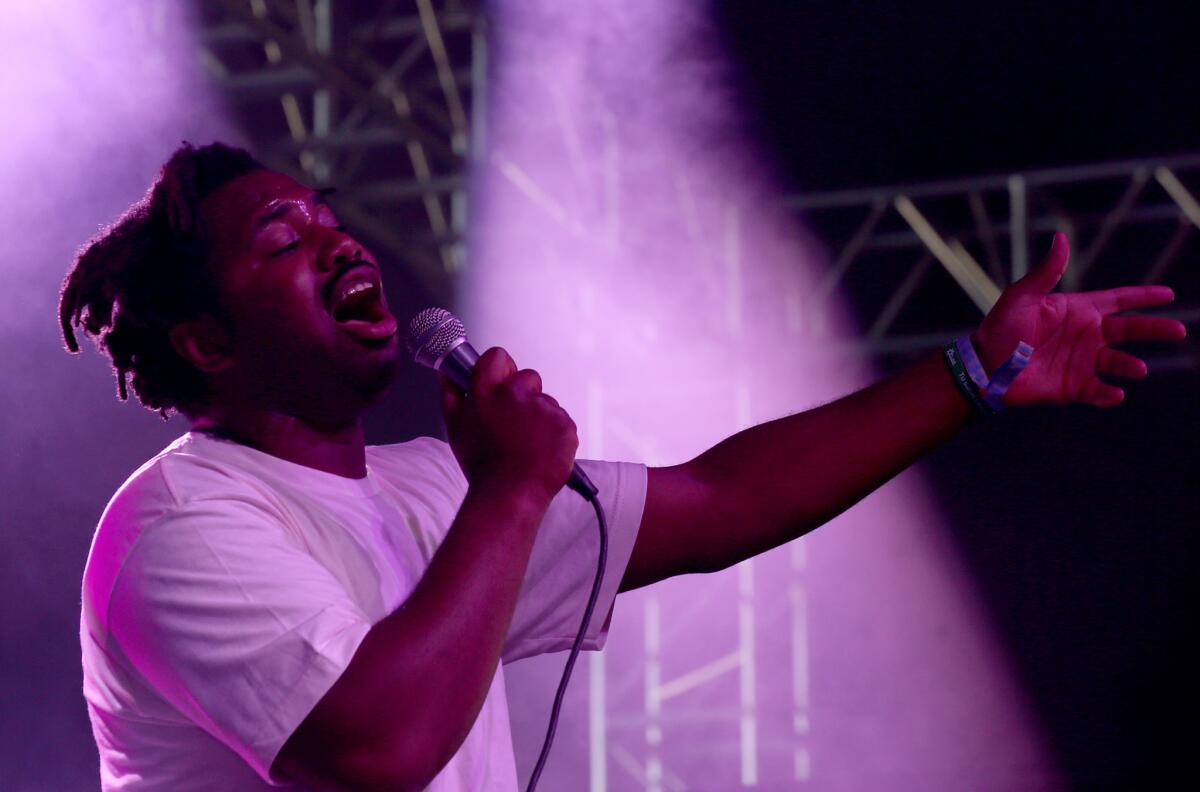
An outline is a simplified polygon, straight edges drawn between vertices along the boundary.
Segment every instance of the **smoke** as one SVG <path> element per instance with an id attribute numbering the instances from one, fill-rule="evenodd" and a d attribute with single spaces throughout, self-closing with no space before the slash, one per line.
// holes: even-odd
<path id="1" fill-rule="evenodd" d="M 486 137 L 474 178 L 472 255 L 463 311 L 477 347 L 504 344 L 522 367 L 534 367 L 580 427 L 584 456 L 678 464 L 737 430 L 846 394 L 871 374 L 842 351 L 853 331 L 836 302 L 813 299 L 829 257 L 779 205 L 779 190 L 748 144 L 728 65 L 701 3 L 497 2 Z M 773 789 L 810 781 L 823 790 L 967 788 L 986 776 L 999 788 L 1054 788 L 1057 777 L 1020 692 L 915 474 L 909 474 L 809 538 L 718 575 L 678 579 L 619 598 L 606 652 L 578 668 L 545 783 L 557 788 L 673 788 L 728 789 L 750 784 Z M 507 669 L 519 769 L 527 773 L 538 750 L 560 657 L 521 662 Z"/>
<path id="2" fill-rule="evenodd" d="M 118 403 L 108 362 L 87 348 L 78 359 L 64 354 L 56 317 L 58 290 L 77 248 L 143 194 L 163 161 L 182 140 L 237 139 L 200 77 L 187 4 L 154 0 L 97 3 L 92 0 L 19 0 L 5 4 L 0 22 L 0 228 L 0 356 L 5 368 L 0 394 L 0 609 L 6 635 L 0 678 L 6 693 L 0 724 L 0 773 L 6 789 L 79 789 L 96 787 L 96 755 L 80 690 L 78 629 L 79 584 L 91 534 L 104 504 L 127 474 L 179 432 L 134 405 Z"/>

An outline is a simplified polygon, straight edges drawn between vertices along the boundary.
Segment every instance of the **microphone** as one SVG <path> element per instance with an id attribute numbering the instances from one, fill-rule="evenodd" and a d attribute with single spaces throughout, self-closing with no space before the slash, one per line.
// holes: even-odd
<path id="1" fill-rule="evenodd" d="M 463 391 L 469 392 L 471 383 L 471 373 L 480 356 L 468 340 L 465 326 L 454 314 L 442 308 L 432 307 L 418 312 L 410 321 L 407 338 L 408 349 L 416 362 L 440 372 L 445 375 Z M 598 490 L 576 462 L 566 485 L 589 501 L 595 500 Z"/>

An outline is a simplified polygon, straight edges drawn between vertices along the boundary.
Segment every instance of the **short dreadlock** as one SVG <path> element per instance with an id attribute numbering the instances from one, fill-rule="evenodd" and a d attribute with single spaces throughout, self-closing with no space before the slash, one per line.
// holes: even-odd
<path id="1" fill-rule="evenodd" d="M 218 142 L 198 148 L 186 143 L 174 152 L 145 196 L 80 249 L 61 289 L 59 317 L 66 347 L 72 354 L 80 351 L 73 327 L 80 327 L 110 359 L 116 376 L 119 399 L 128 399 L 127 378 L 132 373 L 132 387 L 141 404 L 167 418 L 173 410 L 190 414 L 208 396 L 205 376 L 175 351 L 168 336 L 173 326 L 208 314 L 222 321 L 226 320 L 210 265 L 212 242 L 199 208 L 203 199 L 227 182 L 263 167 L 250 153 Z"/>

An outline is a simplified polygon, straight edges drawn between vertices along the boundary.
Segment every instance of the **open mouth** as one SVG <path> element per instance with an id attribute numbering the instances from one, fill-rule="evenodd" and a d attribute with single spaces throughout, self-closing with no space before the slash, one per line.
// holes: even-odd
<path id="1" fill-rule="evenodd" d="M 360 266 L 348 271 L 333 283 L 328 304 L 330 312 L 337 324 L 348 333 L 369 340 L 379 340 L 395 335 L 398 329 L 398 323 L 383 303 L 380 283 L 373 269 L 368 266 Z"/>

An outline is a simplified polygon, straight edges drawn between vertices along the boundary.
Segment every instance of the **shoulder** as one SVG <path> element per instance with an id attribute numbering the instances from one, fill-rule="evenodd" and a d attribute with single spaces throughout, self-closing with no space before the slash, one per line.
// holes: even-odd
<path id="1" fill-rule="evenodd" d="M 138 550 L 148 544 L 160 545 L 187 537 L 186 526 L 199 520 L 209 523 L 215 515 L 228 514 L 241 526 L 266 525 L 275 521 L 271 505 L 234 466 L 212 454 L 192 436 L 186 434 L 144 464 L 123 483 L 106 506 L 95 531 L 84 572 L 83 591 L 84 604 L 98 607 L 102 611 L 121 571 Z"/>
<path id="2" fill-rule="evenodd" d="M 97 531 L 97 537 L 131 543 L 149 526 L 197 501 L 208 501 L 229 498 L 240 501 L 254 498 L 258 488 L 233 459 L 223 457 L 220 449 L 190 434 L 178 439 L 135 471 L 119 488 L 103 511 Z"/>

